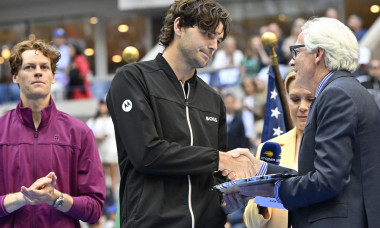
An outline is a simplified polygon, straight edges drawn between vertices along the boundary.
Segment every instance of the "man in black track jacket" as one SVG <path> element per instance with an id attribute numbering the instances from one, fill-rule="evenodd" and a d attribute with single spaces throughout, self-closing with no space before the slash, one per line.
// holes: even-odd
<path id="1" fill-rule="evenodd" d="M 178 0 L 170 6 L 161 30 L 160 41 L 165 47 L 163 54 L 158 54 L 155 60 L 125 65 L 117 72 L 107 96 L 107 102 L 115 127 L 121 176 L 120 191 L 120 223 L 122 227 L 224 227 L 226 215 L 221 206 L 222 198 L 212 187 L 216 184 L 227 180 L 216 171 L 227 170 L 234 173 L 237 179 L 255 175 L 257 170 L 246 156 L 234 158 L 230 154 L 238 152 L 246 153 L 248 149 L 238 149 L 225 153 L 227 143 L 225 107 L 220 96 L 196 75 L 196 68 L 204 67 L 217 49 L 218 44 L 224 40 L 229 29 L 230 21 L 228 12 L 212 0 Z"/>

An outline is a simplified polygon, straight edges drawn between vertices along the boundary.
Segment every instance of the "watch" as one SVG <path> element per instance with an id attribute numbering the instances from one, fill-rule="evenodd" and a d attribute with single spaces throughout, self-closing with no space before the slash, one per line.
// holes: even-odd
<path id="1" fill-rule="evenodd" d="M 60 195 L 56 200 L 55 200 L 52 206 L 55 208 L 59 208 L 63 205 L 64 201 L 64 197 L 62 191 Z"/>

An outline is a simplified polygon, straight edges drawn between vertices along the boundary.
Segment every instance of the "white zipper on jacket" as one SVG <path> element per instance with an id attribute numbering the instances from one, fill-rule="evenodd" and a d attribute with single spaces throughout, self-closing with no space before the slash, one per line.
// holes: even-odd
<path id="1" fill-rule="evenodd" d="M 180 81 L 184 95 L 184 96 L 186 103 L 186 115 L 187 123 L 189 128 L 190 134 L 190 145 L 193 146 L 193 133 L 192 129 L 189 115 L 188 100 L 189 95 L 190 91 L 190 86 L 188 83 L 188 88 L 187 95 L 184 88 L 184 84 Z M 191 215 L 192 223 L 192 228 L 196 227 L 195 226 L 195 222 L 194 213 L 192 207 L 192 200 L 191 198 L 192 188 L 190 175 L 187 175 L 188 179 L 189 188 L 188 193 L 188 202 L 189 210 Z"/>

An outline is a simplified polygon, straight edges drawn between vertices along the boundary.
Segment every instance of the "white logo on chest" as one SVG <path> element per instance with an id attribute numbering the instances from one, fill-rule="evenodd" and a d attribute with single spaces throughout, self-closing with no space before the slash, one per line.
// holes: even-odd
<path id="1" fill-rule="evenodd" d="M 217 123 L 218 122 L 217 118 L 213 117 L 206 116 L 206 121 L 212 121 Z"/>
<path id="2" fill-rule="evenodd" d="M 127 112 L 131 111 L 132 107 L 132 102 L 128 99 L 129 100 L 125 100 L 122 105 L 122 110 L 126 112 Z"/>

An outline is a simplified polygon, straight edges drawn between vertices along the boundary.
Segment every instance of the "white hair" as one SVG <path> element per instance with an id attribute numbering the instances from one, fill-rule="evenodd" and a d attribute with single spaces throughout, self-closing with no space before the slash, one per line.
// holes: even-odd
<path id="1" fill-rule="evenodd" d="M 326 66 L 330 71 L 343 70 L 351 72 L 355 71 L 357 69 L 359 56 L 359 48 L 357 40 L 352 31 L 345 25 L 338 20 L 331 18 L 321 17 L 319 18 L 314 18 L 307 21 L 302 28 L 302 31 L 304 35 L 304 43 L 307 50 L 310 53 L 319 48 L 324 49 L 324 61 Z"/>

